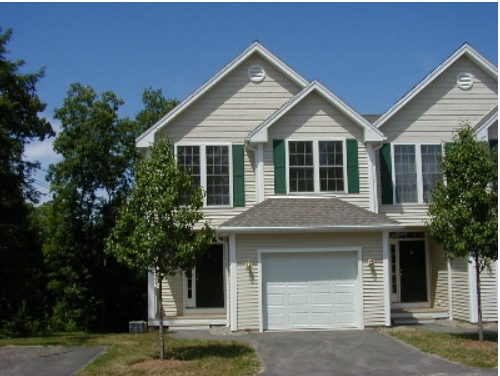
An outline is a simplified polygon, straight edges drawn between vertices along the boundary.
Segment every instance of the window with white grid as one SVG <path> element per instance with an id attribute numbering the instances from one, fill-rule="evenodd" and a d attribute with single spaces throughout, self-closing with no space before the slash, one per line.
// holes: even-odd
<path id="1" fill-rule="evenodd" d="M 206 181 L 207 201 L 207 205 L 230 205 L 230 183 L 229 146 L 206 146 Z"/>
<path id="2" fill-rule="evenodd" d="M 432 200 L 432 189 L 434 189 L 438 181 L 443 181 L 443 173 L 440 166 L 440 157 L 439 157 L 442 153 L 441 145 L 421 145 L 422 176 L 423 192 L 423 198 L 425 202 Z"/>
<path id="3" fill-rule="evenodd" d="M 438 181 L 442 181 L 443 175 L 440 166 L 440 157 L 442 153 L 442 148 L 440 144 L 410 144 L 408 145 L 394 145 L 394 163 L 395 203 L 417 203 L 422 204 L 432 199 L 432 190 L 436 185 Z"/>

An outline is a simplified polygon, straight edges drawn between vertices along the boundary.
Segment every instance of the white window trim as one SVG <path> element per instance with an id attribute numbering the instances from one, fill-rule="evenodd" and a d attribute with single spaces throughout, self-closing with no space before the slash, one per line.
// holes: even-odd
<path id="1" fill-rule="evenodd" d="M 344 194 L 348 193 L 347 168 L 347 149 L 346 138 L 312 138 L 302 137 L 300 138 L 294 138 L 286 139 L 285 146 L 286 170 L 286 185 L 288 194 L 292 195 L 327 194 L 325 195 L 342 193 Z M 313 141 L 313 157 L 314 179 L 314 191 L 310 192 L 290 192 L 289 163 L 289 142 L 310 142 Z M 343 174 L 344 190 L 340 191 L 320 191 L 320 177 L 319 144 L 320 141 L 342 141 L 343 161 Z"/>
<path id="2" fill-rule="evenodd" d="M 441 152 L 444 156 L 444 146 L 442 142 L 424 142 L 420 143 L 404 142 L 400 142 L 398 143 L 391 143 L 391 164 L 392 172 L 391 177 L 393 184 L 393 205 L 400 206 L 405 206 L 428 205 L 424 200 L 423 189 L 422 164 L 421 151 L 421 146 L 441 146 Z M 400 203 L 396 201 L 396 188 L 395 165 L 395 146 L 415 146 L 415 162 L 417 170 L 417 202 L 412 202 Z"/>
<path id="3" fill-rule="evenodd" d="M 200 183 L 204 193 L 203 202 L 203 208 L 226 208 L 233 207 L 233 174 L 232 151 L 232 143 L 226 142 L 206 142 L 202 143 L 192 142 L 181 142 L 174 145 L 175 155 L 175 159 L 177 162 L 178 151 L 177 153 L 178 147 L 191 146 L 200 146 Z M 206 146 L 228 146 L 229 170 L 229 205 L 207 205 L 207 189 L 206 180 L 207 176 L 206 171 Z"/>

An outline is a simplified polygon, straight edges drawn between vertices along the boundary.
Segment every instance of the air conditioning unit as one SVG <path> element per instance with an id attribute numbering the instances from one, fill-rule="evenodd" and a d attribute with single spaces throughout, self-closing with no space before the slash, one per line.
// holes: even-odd
<path id="1" fill-rule="evenodd" d="M 129 333 L 142 333 L 147 332 L 148 327 L 147 326 L 147 322 L 143 321 L 132 321 L 130 322 L 129 323 Z"/>

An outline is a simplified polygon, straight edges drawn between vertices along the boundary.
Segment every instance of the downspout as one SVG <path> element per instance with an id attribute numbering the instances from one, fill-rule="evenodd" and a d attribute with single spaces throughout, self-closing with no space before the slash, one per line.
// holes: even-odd
<path id="1" fill-rule="evenodd" d="M 245 144 L 246 149 L 251 151 L 254 153 L 255 173 L 255 189 L 256 195 L 255 199 L 256 203 L 260 203 L 264 200 L 263 183 L 264 183 L 263 176 L 263 144 L 261 143 L 258 144 L 257 148 L 251 146 L 247 138 Z"/>

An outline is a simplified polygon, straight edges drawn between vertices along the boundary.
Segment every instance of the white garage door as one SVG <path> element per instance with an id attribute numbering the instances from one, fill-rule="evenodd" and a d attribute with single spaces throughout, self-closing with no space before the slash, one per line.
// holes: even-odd
<path id="1" fill-rule="evenodd" d="M 263 324 L 264 330 L 279 330 L 313 328 L 346 328 L 359 327 L 357 311 L 357 298 L 360 290 L 358 284 L 357 252 L 325 252 L 303 253 L 270 253 L 262 255 Z"/>

